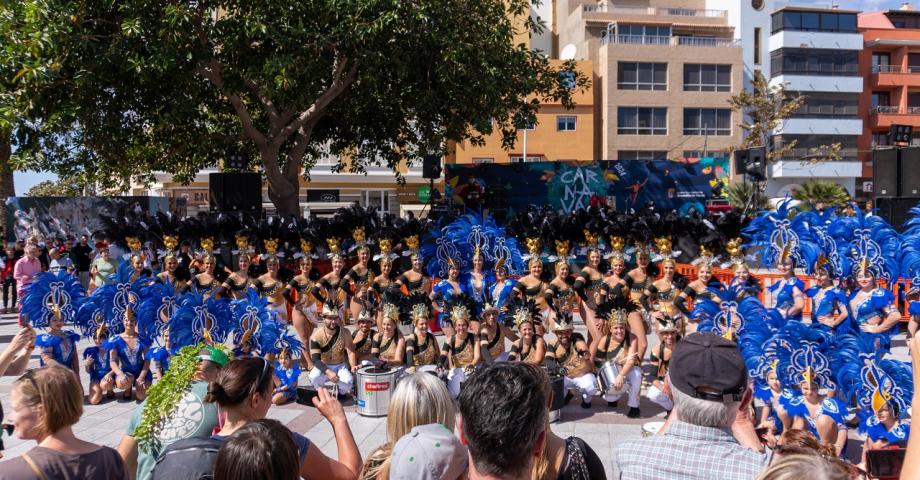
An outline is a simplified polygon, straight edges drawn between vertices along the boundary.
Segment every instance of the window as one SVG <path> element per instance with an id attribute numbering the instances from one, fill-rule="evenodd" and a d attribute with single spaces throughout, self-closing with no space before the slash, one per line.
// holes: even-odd
<path id="1" fill-rule="evenodd" d="M 754 61 L 755 65 L 761 65 L 761 28 L 755 26 L 754 31 Z"/>
<path id="2" fill-rule="evenodd" d="M 667 108 L 635 107 L 619 107 L 617 115 L 618 134 L 631 135 L 667 135 Z"/>
<path id="3" fill-rule="evenodd" d="M 652 151 L 630 150 L 619 150 L 617 153 L 617 160 L 640 160 L 644 161 L 649 160 L 660 160 L 667 159 L 667 151 Z"/>
<path id="4" fill-rule="evenodd" d="M 835 32 L 855 33 L 857 25 L 856 14 L 848 13 L 796 11 L 783 10 L 772 14 L 772 34 L 782 30 L 801 31 L 812 31 Z"/>
<path id="5" fill-rule="evenodd" d="M 545 160 L 542 156 L 532 156 L 528 155 L 525 161 L 525 163 L 541 162 Z M 510 155 L 509 158 L 512 164 L 513 163 L 521 162 L 522 158 L 522 155 Z"/>
<path id="6" fill-rule="evenodd" d="M 576 131 L 577 116 L 564 116 L 560 115 L 556 117 L 557 127 L 557 131 Z"/>
<path id="7" fill-rule="evenodd" d="M 872 133 L 872 147 L 885 146 L 890 146 L 890 141 L 889 132 L 883 133 Z"/>
<path id="8" fill-rule="evenodd" d="M 667 90 L 667 63 L 662 63 L 618 62 L 618 89 L 631 90 Z"/>
<path id="9" fill-rule="evenodd" d="M 575 72 L 568 71 L 560 72 L 560 82 L 566 89 L 573 90 L 577 87 L 576 76 Z"/>
<path id="10" fill-rule="evenodd" d="M 731 109 L 684 109 L 684 126 L 683 131 L 684 135 L 709 135 L 726 136 L 731 135 Z"/>
<path id="11" fill-rule="evenodd" d="M 920 53 L 908 53 L 908 64 L 909 72 L 912 73 L 916 72 L 920 72 Z"/>
<path id="12" fill-rule="evenodd" d="M 782 48 L 771 53 L 771 76 L 786 74 L 831 75 L 844 76 L 858 76 L 858 51 L 850 50 L 808 49 L 788 48 Z"/>
<path id="13" fill-rule="evenodd" d="M 890 53 L 872 53 L 872 73 L 884 72 L 883 73 L 890 71 Z"/>
<path id="14" fill-rule="evenodd" d="M 815 149 L 823 145 L 827 146 L 836 143 L 841 145 L 840 155 L 842 159 L 856 159 L 858 150 L 857 147 L 857 140 L 858 136 L 852 135 L 835 136 L 833 135 L 782 135 L 772 137 L 776 148 L 780 148 L 784 145 L 795 141 L 796 143 L 789 153 L 784 155 L 784 159 L 804 159 L 815 153 Z"/>
<path id="15" fill-rule="evenodd" d="M 621 43 L 667 45 L 670 43 L 671 31 L 671 26 L 635 25 L 626 24 L 626 25 L 616 25 L 616 42 Z"/>
<path id="16" fill-rule="evenodd" d="M 844 117 L 856 117 L 858 114 L 858 94 L 842 93 L 826 93 L 804 92 L 800 94 L 804 101 L 802 105 L 797 111 L 793 113 L 792 117 L 833 117 L 837 118 Z M 789 92 L 791 97 L 799 96 L 798 92 Z"/>
<path id="17" fill-rule="evenodd" d="M 684 91 L 703 91 L 710 92 L 714 91 L 727 92 L 731 90 L 731 65 L 688 64 L 684 64 Z"/>
<path id="18" fill-rule="evenodd" d="M 879 92 L 873 91 L 871 97 L 871 108 L 880 107 L 885 107 L 890 106 L 890 97 L 889 92 Z"/>
<path id="19" fill-rule="evenodd" d="M 488 157 L 481 157 L 479 158 L 476 157 L 472 158 L 472 163 L 475 164 L 490 164 L 494 163 L 494 158 Z"/>
<path id="20" fill-rule="evenodd" d="M 699 150 L 686 150 L 682 152 L 685 159 L 717 158 L 724 158 L 730 156 L 730 152 L 721 150 L 709 150 L 705 151 Z"/>

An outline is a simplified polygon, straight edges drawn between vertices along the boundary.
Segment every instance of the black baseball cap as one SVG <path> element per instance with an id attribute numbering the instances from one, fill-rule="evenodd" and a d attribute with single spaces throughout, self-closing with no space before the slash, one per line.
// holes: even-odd
<path id="1" fill-rule="evenodd" d="M 701 399 L 721 402 L 740 401 L 748 383 L 747 369 L 741 353 L 736 344 L 713 333 L 694 333 L 683 338 L 676 346 L 670 362 L 669 377 L 671 386 L 685 394 Z"/>

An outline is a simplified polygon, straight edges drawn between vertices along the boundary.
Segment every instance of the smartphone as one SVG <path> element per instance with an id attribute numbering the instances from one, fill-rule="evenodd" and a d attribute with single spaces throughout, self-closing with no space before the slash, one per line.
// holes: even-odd
<path id="1" fill-rule="evenodd" d="M 866 465 L 870 477 L 877 479 L 895 479 L 899 478 L 905 455 L 907 449 L 899 447 L 870 450 L 867 451 Z"/>
<path id="2" fill-rule="evenodd" d="M 30 320 L 29 319 L 28 314 L 21 314 L 20 319 L 21 326 L 24 328 L 31 328 Z"/>
<path id="3" fill-rule="evenodd" d="M 757 427 L 759 428 L 755 428 L 755 432 L 758 438 L 762 444 L 767 444 L 767 439 L 766 439 L 769 432 L 769 427 Z"/>

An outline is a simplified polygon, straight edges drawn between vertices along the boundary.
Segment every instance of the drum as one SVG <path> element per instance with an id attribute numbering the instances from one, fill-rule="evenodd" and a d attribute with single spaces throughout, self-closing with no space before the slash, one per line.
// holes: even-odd
<path id="1" fill-rule="evenodd" d="M 549 416 L 549 422 L 557 422 L 561 417 L 561 411 L 565 402 L 565 388 L 564 377 L 560 375 L 555 375 L 550 377 L 551 387 L 553 394 Z"/>
<path id="2" fill-rule="evenodd" d="M 657 435 L 666 422 L 663 421 L 656 421 L 652 422 L 649 422 L 642 425 L 641 437 L 647 437 Z"/>
<path id="3" fill-rule="evenodd" d="M 614 381 L 619 374 L 621 366 L 614 362 L 610 361 L 604 363 L 602 367 L 598 371 L 596 377 L 599 391 L 603 394 L 614 395 L 621 395 L 627 391 L 630 385 L 625 380 L 622 386 L 619 390 L 614 389 L 613 386 Z"/>
<path id="4" fill-rule="evenodd" d="M 392 368 L 381 368 L 369 366 L 360 369 L 355 373 L 356 380 L 355 384 L 357 389 L 357 413 L 363 416 L 377 417 L 387 415 L 389 401 L 395 386 L 398 373 L 398 369 Z"/>

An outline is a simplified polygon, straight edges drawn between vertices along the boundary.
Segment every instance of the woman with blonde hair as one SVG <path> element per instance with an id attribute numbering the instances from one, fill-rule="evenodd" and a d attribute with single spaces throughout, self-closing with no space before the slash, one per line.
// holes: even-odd
<path id="1" fill-rule="evenodd" d="M 454 404 L 444 383 L 436 376 L 428 373 L 420 372 L 405 376 L 398 384 L 389 402 L 387 420 L 387 441 L 368 456 L 362 467 L 359 479 L 364 480 L 380 479 L 385 480 L 389 478 L 390 460 L 393 447 L 397 441 L 417 426 L 431 424 L 439 424 L 452 431 L 455 427 L 456 413 Z"/>
<path id="2" fill-rule="evenodd" d="M 844 462 L 835 458 L 813 454 L 795 454 L 793 455 L 783 455 L 771 463 L 769 467 L 758 476 L 756 480 L 797 480 L 805 478 L 812 480 L 849 480 L 853 478 L 853 473 Z"/>
<path id="3" fill-rule="evenodd" d="M 71 370 L 58 365 L 52 365 L 44 368 L 29 371 L 14 382 L 10 394 L 11 411 L 7 419 L 12 425 L 17 436 L 24 440 L 35 440 L 38 445 L 22 455 L 0 464 L 1 478 L 95 479 L 128 479 L 128 472 L 123 461 L 114 449 L 81 440 L 75 436 L 72 427 L 79 421 L 83 411 L 83 400 L 80 383 Z"/>

